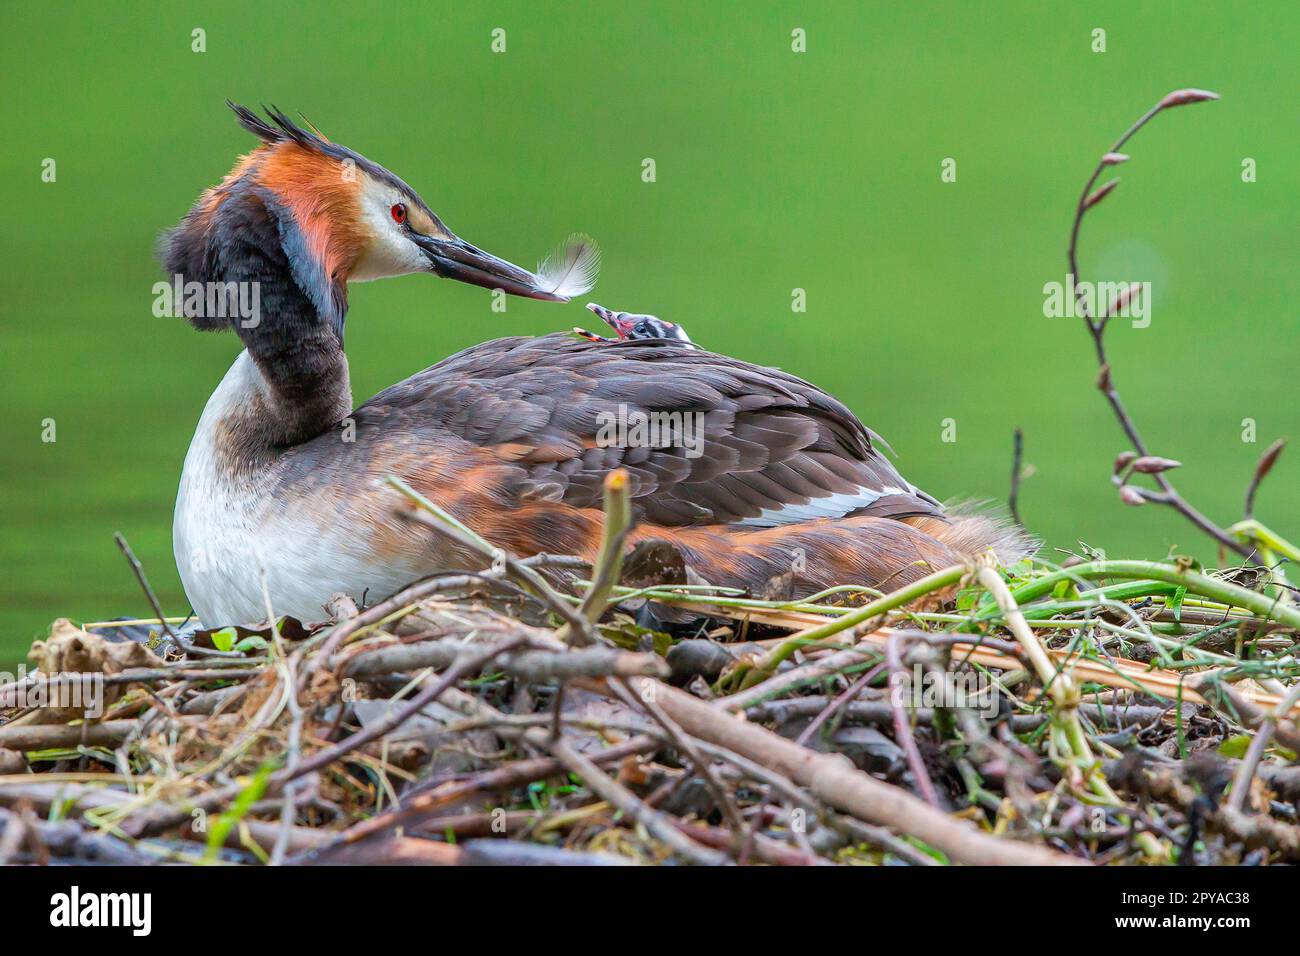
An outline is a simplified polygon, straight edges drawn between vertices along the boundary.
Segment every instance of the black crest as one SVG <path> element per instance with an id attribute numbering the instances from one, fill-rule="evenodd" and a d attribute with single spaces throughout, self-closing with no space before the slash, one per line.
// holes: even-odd
<path id="1" fill-rule="evenodd" d="M 339 160 L 351 162 L 377 180 L 395 186 L 433 218 L 437 218 L 409 185 L 389 170 L 346 147 L 330 141 L 313 128 L 309 130 L 298 125 L 281 110 L 273 106 L 263 106 L 269 122 L 247 107 L 228 100 L 227 104 L 235 113 L 241 126 L 268 145 L 292 142 L 302 147 Z"/>

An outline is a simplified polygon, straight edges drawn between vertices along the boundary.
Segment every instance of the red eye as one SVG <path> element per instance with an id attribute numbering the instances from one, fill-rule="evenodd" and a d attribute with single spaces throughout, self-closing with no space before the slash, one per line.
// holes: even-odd
<path id="1" fill-rule="evenodd" d="M 407 207 L 403 204 L 398 203 L 392 206 L 390 210 L 391 215 L 394 221 L 399 224 L 405 224 L 407 217 Z"/>

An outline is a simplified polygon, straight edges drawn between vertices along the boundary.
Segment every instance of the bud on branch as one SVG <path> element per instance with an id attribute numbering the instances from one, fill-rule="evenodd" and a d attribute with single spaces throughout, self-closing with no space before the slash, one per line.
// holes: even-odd
<path id="1" fill-rule="evenodd" d="M 1278 459 L 1286 444 L 1285 439 L 1278 439 L 1267 449 L 1258 462 L 1255 474 L 1255 482 L 1262 481 L 1270 472 Z"/>
<path id="2" fill-rule="evenodd" d="M 1123 485 L 1119 490 L 1119 495 L 1122 502 L 1128 505 L 1135 506 L 1140 506 L 1145 504 L 1145 500 L 1137 489 L 1128 485 Z"/>
<path id="3" fill-rule="evenodd" d="M 1141 292 L 1142 284 L 1138 282 L 1133 282 L 1120 292 L 1107 309 L 1104 317 L 1108 318 L 1122 312 L 1137 294 Z"/>
<path id="4" fill-rule="evenodd" d="M 1220 98 L 1218 94 L 1211 91 L 1191 88 L 1172 91 L 1160 101 L 1159 107 L 1163 109 L 1198 102 L 1216 100 Z"/>
<path id="5" fill-rule="evenodd" d="M 1100 202 L 1119 184 L 1120 180 L 1116 178 L 1105 183 L 1088 196 L 1084 203 L 1084 210 L 1090 209 Z"/>
<path id="6" fill-rule="evenodd" d="M 1133 468 L 1136 472 L 1147 474 L 1157 474 L 1181 466 L 1181 462 L 1157 456 L 1143 456 L 1134 461 Z"/>
<path id="7" fill-rule="evenodd" d="M 1271 472 L 1286 444 L 1285 439 L 1278 439 L 1272 443 L 1259 459 L 1254 475 L 1247 491 L 1245 507 L 1245 516 L 1248 520 L 1253 517 L 1255 497 L 1259 486 L 1265 477 Z"/>

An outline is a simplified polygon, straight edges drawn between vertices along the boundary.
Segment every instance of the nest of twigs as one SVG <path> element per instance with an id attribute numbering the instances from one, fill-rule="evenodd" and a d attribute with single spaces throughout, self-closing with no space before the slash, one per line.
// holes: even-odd
<path id="1" fill-rule="evenodd" d="M 1267 573 L 1241 583 L 1178 563 L 1085 561 L 1061 570 L 1029 562 L 1010 570 L 986 563 L 940 569 L 887 594 L 850 586 L 792 601 L 763 600 L 695 584 L 670 548 L 646 544 L 624 559 L 627 494 L 615 475 L 607 487 L 606 546 L 595 569 L 569 558 L 504 556 L 426 501 L 410 514 L 483 556 L 484 570 L 433 576 L 372 607 L 337 598 L 327 623 L 197 630 L 158 621 L 75 626 L 63 620 L 32 652 L 41 671 L 0 690 L 6 720 L 0 728 L 0 860 L 159 863 L 696 863 L 832 864 L 1274 862 L 1300 857 L 1300 773 L 1291 764 L 1300 741 L 1291 713 L 1300 691 L 1293 651 L 1300 613 Z M 91 718 L 58 694 L 79 682 L 102 710 Z"/>

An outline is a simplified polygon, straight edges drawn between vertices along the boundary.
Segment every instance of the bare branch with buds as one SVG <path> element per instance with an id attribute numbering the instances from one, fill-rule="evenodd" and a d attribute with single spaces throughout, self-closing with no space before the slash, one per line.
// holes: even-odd
<path id="1" fill-rule="evenodd" d="M 1084 186 L 1076 206 L 1067 252 L 1069 270 L 1079 294 L 1077 305 L 1092 338 L 1098 366 L 1097 387 L 1104 394 L 1132 447 L 1115 460 L 1112 476 L 1122 502 L 1136 507 L 1146 503 L 1158 503 L 1172 507 L 1224 548 L 1248 559 L 1254 554 L 1252 548 L 1215 523 L 1184 499 L 1167 477 L 1167 472 L 1179 466 L 1179 462 L 1151 454 L 1136 425 L 1122 401 L 1114 383 L 1114 375 L 1105 349 L 1104 334 L 1110 317 L 1120 312 L 1140 290 L 1140 284 L 1131 284 L 1107 307 L 1099 303 L 1097 307 L 1106 310 L 1100 315 L 1090 315 L 1088 302 L 1083 298 L 1078 266 L 1078 242 L 1084 215 L 1113 191 L 1119 180 L 1114 178 L 1097 187 L 1098 180 L 1105 169 L 1129 161 L 1129 156 L 1119 150 L 1148 122 L 1165 109 L 1219 98 L 1215 93 L 1196 89 L 1182 89 L 1171 92 L 1145 113 L 1102 155 Z M 1248 496 L 1247 513 L 1251 511 L 1255 487 L 1277 458 L 1274 454 L 1267 464 L 1262 459 Z M 1157 485 L 1156 491 L 1129 484 L 1132 474 L 1150 475 Z"/>

